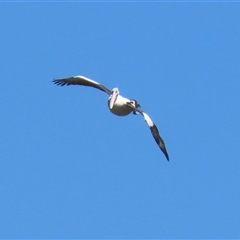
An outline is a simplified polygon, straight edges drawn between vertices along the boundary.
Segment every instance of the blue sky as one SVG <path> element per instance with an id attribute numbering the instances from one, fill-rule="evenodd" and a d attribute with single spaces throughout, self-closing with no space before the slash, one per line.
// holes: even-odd
<path id="1" fill-rule="evenodd" d="M 113 3 L 63 3 L 40 3 L 0 3 L 1 88 L 0 101 L 0 164 L 0 238 L 240 238 L 240 160 L 240 116 L 239 98 L 240 92 L 240 3 L 125 3 L 121 2 Z M 141 116 L 118 117 L 110 113 L 107 106 L 107 94 L 92 88 L 76 86 L 56 87 L 51 79 L 76 75 L 83 75 L 101 83 L 109 88 L 118 87 L 123 96 L 137 99 L 156 124 L 166 144 L 170 158 L 168 162 L 154 141 L 148 128 Z"/>

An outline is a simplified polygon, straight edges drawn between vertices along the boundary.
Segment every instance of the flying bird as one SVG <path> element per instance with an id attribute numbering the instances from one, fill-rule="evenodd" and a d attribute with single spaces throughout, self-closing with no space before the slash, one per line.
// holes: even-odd
<path id="1" fill-rule="evenodd" d="M 134 99 L 129 99 L 124 97 L 120 95 L 118 88 L 114 88 L 111 90 L 99 83 L 83 76 L 75 76 L 71 77 L 58 79 L 53 80 L 54 84 L 62 86 L 67 85 L 79 85 L 92 87 L 100 90 L 108 94 L 109 95 L 108 102 L 108 106 L 111 112 L 116 115 L 121 116 L 125 116 L 131 113 L 136 114 L 141 114 L 149 127 L 154 138 L 157 144 L 164 154 L 168 161 L 169 161 L 169 156 L 167 152 L 165 144 L 163 140 L 160 135 L 157 127 L 148 115 L 140 108 L 140 104 Z"/>

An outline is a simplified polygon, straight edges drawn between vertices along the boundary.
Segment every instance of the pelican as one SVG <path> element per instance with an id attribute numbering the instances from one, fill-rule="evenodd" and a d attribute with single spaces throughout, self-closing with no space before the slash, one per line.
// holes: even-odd
<path id="1" fill-rule="evenodd" d="M 122 96 L 121 96 L 118 88 L 114 88 L 111 90 L 99 83 L 83 76 L 75 76 L 71 77 L 58 79 L 53 79 L 53 83 L 60 86 L 69 85 L 79 85 L 92 87 L 100 90 L 108 94 L 109 95 L 108 102 L 108 106 L 111 112 L 116 115 L 121 116 L 125 116 L 131 113 L 136 114 L 141 114 L 149 127 L 154 138 L 157 144 L 162 151 L 168 161 L 169 161 L 169 156 L 167 152 L 165 144 L 163 140 L 160 135 L 157 127 L 148 115 L 141 109 L 140 108 L 140 104 L 134 99 L 129 99 Z"/>

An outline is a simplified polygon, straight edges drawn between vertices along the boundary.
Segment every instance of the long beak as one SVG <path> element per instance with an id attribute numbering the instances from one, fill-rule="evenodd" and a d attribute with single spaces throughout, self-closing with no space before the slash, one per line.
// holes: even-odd
<path id="1" fill-rule="evenodd" d="M 114 104 L 116 100 L 118 95 L 116 91 L 113 91 L 110 102 L 110 109 L 112 109 Z"/>

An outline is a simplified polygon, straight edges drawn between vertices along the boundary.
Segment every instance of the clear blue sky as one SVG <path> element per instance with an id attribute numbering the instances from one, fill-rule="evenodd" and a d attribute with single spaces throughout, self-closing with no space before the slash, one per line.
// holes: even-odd
<path id="1" fill-rule="evenodd" d="M 0 238 L 240 238 L 240 106 L 240 3 L 87 3 L 0 3 L 1 88 L 0 101 L 0 217 Z M 107 106 L 107 94 L 92 88 L 76 86 L 58 87 L 52 83 L 52 79 L 82 74 L 103 84 L 109 88 L 118 87 L 123 96 L 137 99 L 157 125 L 166 144 L 170 158 L 168 162 L 154 141 L 148 128 L 141 116 L 118 117 L 110 113 Z"/>

